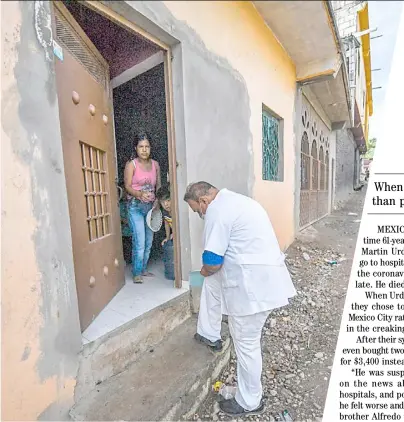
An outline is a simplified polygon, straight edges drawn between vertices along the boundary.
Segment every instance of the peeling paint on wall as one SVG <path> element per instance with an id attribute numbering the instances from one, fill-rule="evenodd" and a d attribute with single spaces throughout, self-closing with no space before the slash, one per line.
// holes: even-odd
<path id="1" fill-rule="evenodd" d="M 51 17 L 48 7 L 45 7 L 45 2 L 41 0 L 35 0 L 34 5 L 34 10 L 35 30 L 37 39 L 40 45 L 42 46 L 45 53 L 46 60 L 51 61 L 53 60 L 52 51 L 53 40 L 52 36 Z"/>
<path id="2" fill-rule="evenodd" d="M 54 171 L 56 162 L 58 169 L 63 169 L 63 158 L 57 102 L 50 100 L 57 97 L 52 48 L 52 33 L 50 25 L 50 2 L 36 1 L 33 8 L 31 3 L 20 3 L 23 17 L 21 40 L 17 50 L 19 57 L 15 70 L 17 85 L 20 94 L 19 117 L 30 141 L 22 153 L 31 171 L 33 213 L 38 223 L 33 237 L 36 247 L 36 258 L 40 272 L 42 299 L 41 307 L 44 322 L 41 333 L 42 356 L 38 363 L 38 372 L 42 379 L 57 376 L 75 376 L 78 356 L 70 355 L 73 350 L 77 353 L 81 347 L 81 335 L 78 323 L 78 315 L 69 219 L 64 173 Z M 37 52 L 29 49 L 30 40 L 35 37 L 38 41 L 46 57 L 41 58 L 41 50 Z M 34 29 L 30 24 L 34 16 Z M 18 156 L 21 151 L 15 150 Z M 26 63 L 30 63 L 29 70 Z"/>
<path id="3" fill-rule="evenodd" d="M 21 359 L 21 361 L 24 361 L 28 359 L 31 352 L 31 347 L 28 345 L 26 345 L 22 356 Z"/>

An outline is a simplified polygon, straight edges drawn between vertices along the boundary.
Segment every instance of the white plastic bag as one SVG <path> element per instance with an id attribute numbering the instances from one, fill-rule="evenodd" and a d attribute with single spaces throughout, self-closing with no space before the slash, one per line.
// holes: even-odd
<path id="1" fill-rule="evenodd" d="M 237 387 L 233 386 L 228 386 L 224 384 L 223 384 L 220 389 L 219 392 L 220 395 L 224 397 L 225 400 L 230 399 L 235 397 L 237 391 Z"/>

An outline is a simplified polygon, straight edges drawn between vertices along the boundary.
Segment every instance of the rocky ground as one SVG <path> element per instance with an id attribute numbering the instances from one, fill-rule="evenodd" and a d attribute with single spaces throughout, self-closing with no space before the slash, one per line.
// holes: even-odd
<path id="1" fill-rule="evenodd" d="M 321 421 L 327 391 L 346 293 L 365 195 L 365 191 L 354 193 L 342 208 L 300 233 L 298 238 L 288 250 L 286 260 L 298 294 L 291 302 L 290 306 L 274 312 L 269 317 L 263 332 L 263 383 L 266 406 L 265 414 L 258 417 L 251 417 L 237 420 L 275 421 L 276 414 L 287 409 L 294 421 L 303 421 L 308 422 Z M 232 420 L 219 412 L 217 398 L 213 392 L 194 417 L 194 420 Z M 228 385 L 236 385 L 235 359 L 232 359 L 230 364 L 220 379 Z"/>

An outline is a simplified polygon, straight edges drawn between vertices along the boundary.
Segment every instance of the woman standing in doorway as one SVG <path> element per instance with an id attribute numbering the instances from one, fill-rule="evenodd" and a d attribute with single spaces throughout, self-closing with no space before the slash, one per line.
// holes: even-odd
<path id="1" fill-rule="evenodd" d="M 143 283 L 143 277 L 152 276 L 147 270 L 147 266 L 153 241 L 153 233 L 146 223 L 146 217 L 149 211 L 158 205 L 155 194 L 156 190 L 160 188 L 161 184 L 160 166 L 157 161 L 151 159 L 150 154 L 151 150 L 150 139 L 146 133 L 141 133 L 137 137 L 135 142 L 136 158 L 128 162 L 125 168 L 125 188 L 128 194 L 128 218 L 132 233 L 132 267 L 133 281 L 136 283 Z"/>

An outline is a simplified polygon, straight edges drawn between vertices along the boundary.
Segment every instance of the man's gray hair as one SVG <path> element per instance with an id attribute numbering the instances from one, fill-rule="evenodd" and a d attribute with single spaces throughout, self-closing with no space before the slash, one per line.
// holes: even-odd
<path id="1" fill-rule="evenodd" d="M 214 186 L 206 182 L 202 181 L 199 182 L 193 183 L 191 183 L 187 188 L 184 197 L 184 201 L 188 202 L 190 200 L 198 202 L 200 198 L 209 194 L 211 189 L 216 189 Z"/>

